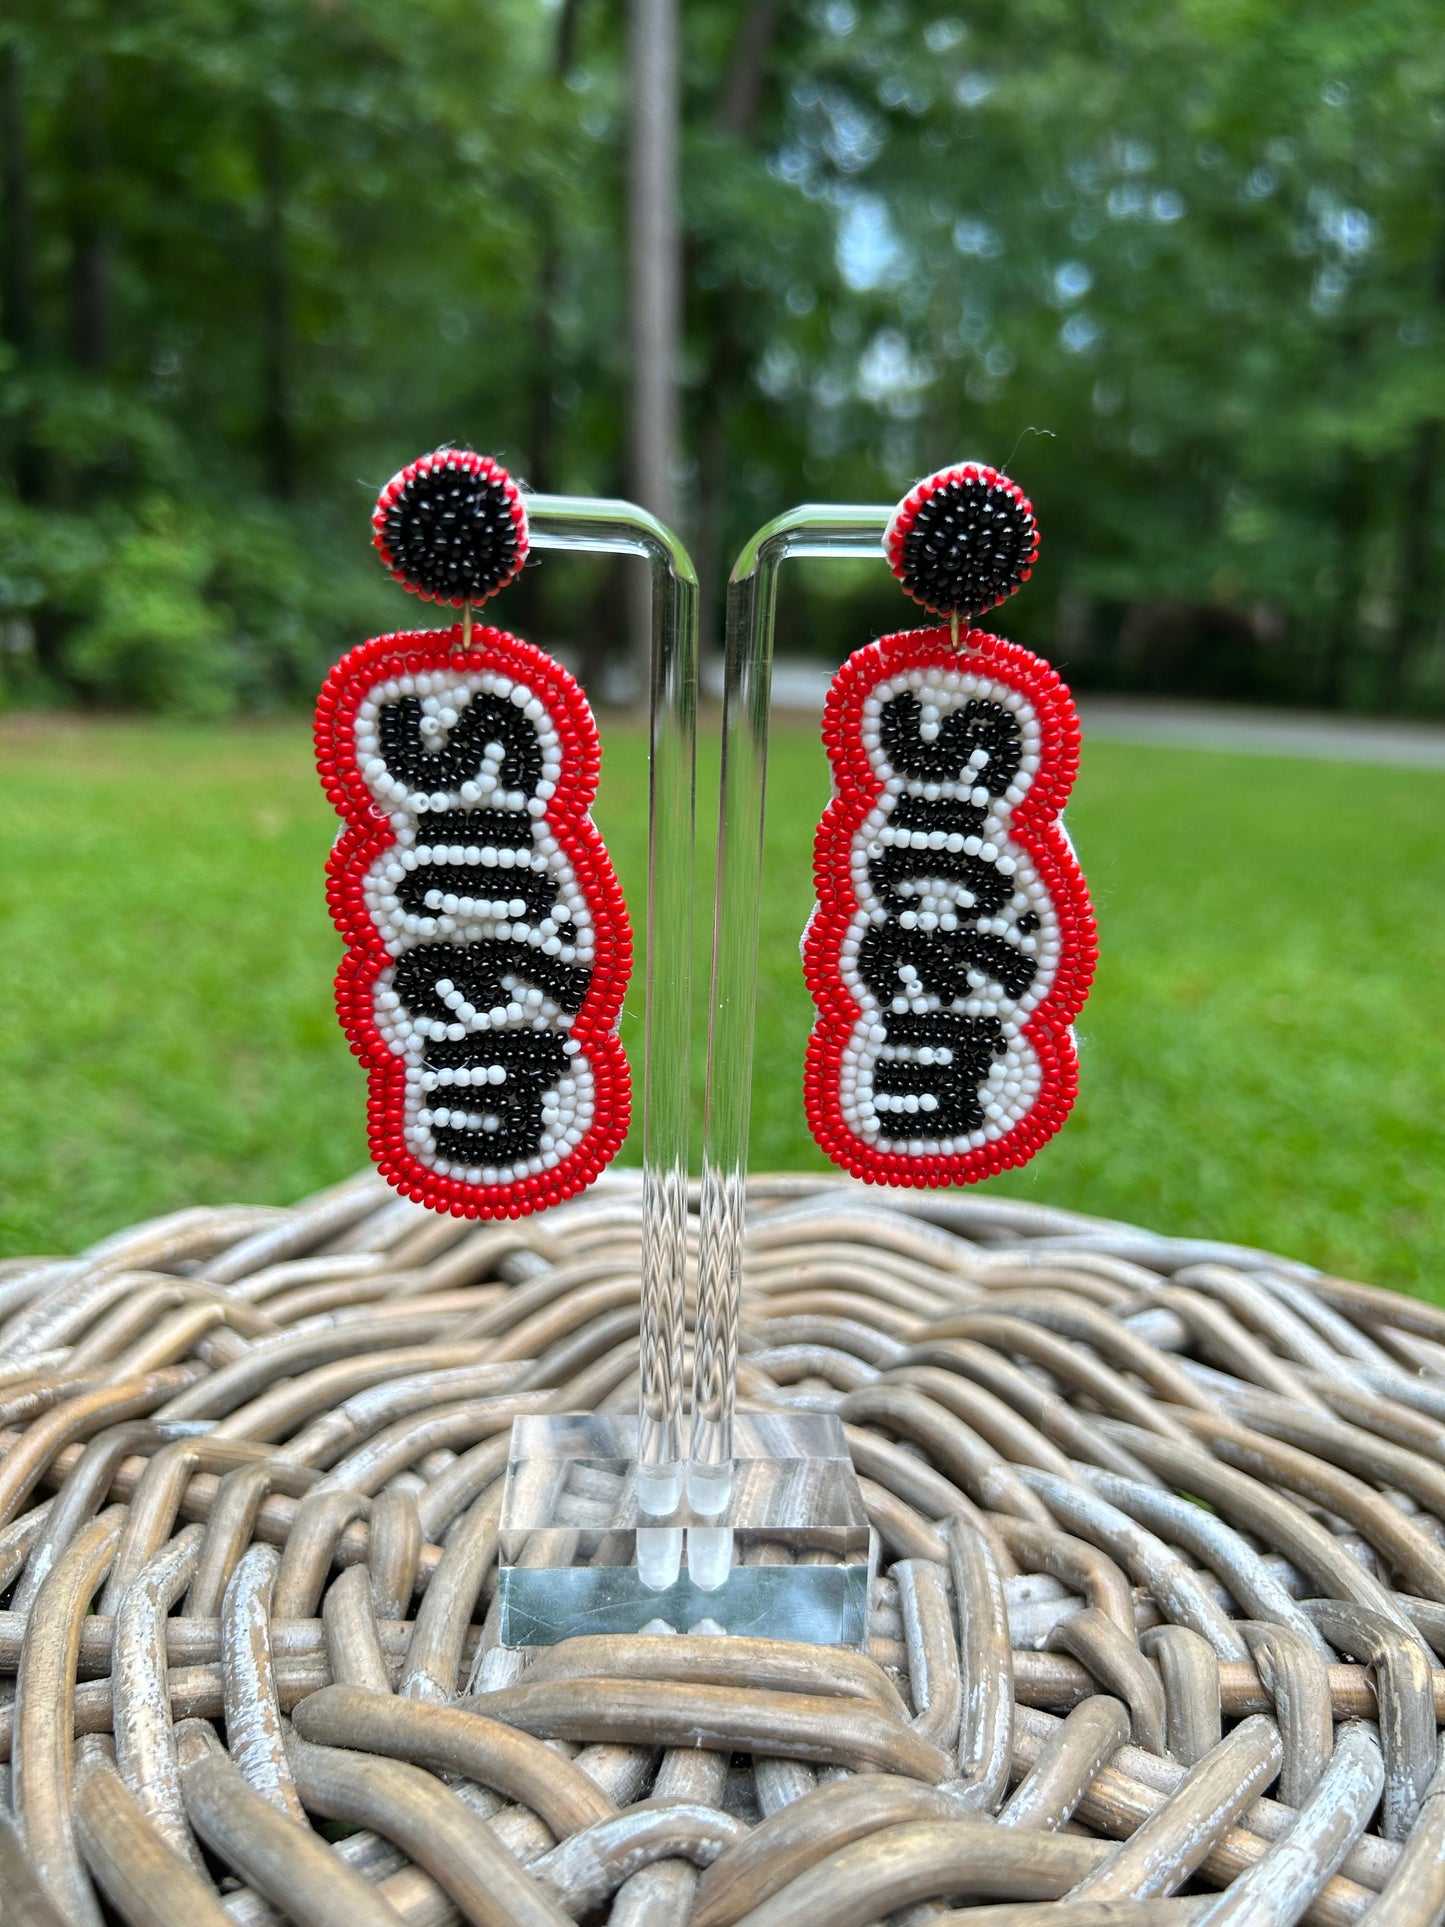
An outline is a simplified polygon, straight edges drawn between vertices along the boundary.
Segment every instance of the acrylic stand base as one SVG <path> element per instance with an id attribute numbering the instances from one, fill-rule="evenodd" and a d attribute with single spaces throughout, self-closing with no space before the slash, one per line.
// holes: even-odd
<path id="1" fill-rule="evenodd" d="M 722 1512 L 709 1516 L 690 1511 L 685 1501 L 666 1517 L 639 1517 L 636 1501 L 637 1419 L 610 1415 L 526 1417 L 515 1420 L 499 1532 L 500 1644 L 509 1647 L 549 1645 L 579 1634 L 629 1633 L 666 1626 L 861 1648 L 866 1640 L 870 1563 L 868 1524 L 840 1422 L 829 1414 L 737 1415 L 731 1500 Z"/>

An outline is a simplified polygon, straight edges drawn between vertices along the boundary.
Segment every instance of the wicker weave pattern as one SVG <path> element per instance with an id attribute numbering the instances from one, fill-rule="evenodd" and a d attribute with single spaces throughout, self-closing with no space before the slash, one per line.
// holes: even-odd
<path id="1" fill-rule="evenodd" d="M 1269 1257 L 972 1195 L 881 1198 L 815 1177 L 753 1181 L 739 1396 L 744 1404 L 836 1409 L 846 1423 L 881 1553 L 868 1656 L 709 1635 L 580 1639 L 532 1656 L 497 1649 L 489 1616 L 507 1435 L 516 1414 L 636 1404 L 640 1192 L 624 1175 L 541 1221 L 481 1228 L 426 1216 L 364 1176 L 291 1210 L 199 1209 L 122 1233 L 80 1259 L 0 1266 L 0 1915 L 24 1923 L 439 1923 L 844 1927 L 965 1917 L 976 1927 L 1164 1927 L 1164 1923 L 1423 1927 L 1445 1911 L 1445 1778 L 1437 1777 L 1445 1676 L 1445 1312 Z"/>

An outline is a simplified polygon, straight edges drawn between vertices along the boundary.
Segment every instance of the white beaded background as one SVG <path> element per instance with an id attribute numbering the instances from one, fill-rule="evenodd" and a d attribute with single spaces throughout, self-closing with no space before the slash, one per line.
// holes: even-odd
<path id="1" fill-rule="evenodd" d="M 395 968 L 381 971 L 374 988 L 374 1023 L 389 1049 L 406 1063 L 405 1136 L 409 1150 L 429 1171 L 473 1184 L 507 1184 L 557 1167 L 581 1143 L 594 1121 L 595 1089 L 591 1064 L 569 1032 L 573 1021 L 526 976 L 525 949 L 590 970 L 594 957 L 591 915 L 576 875 L 544 819 L 563 761 L 556 729 L 544 704 L 525 683 L 498 672 L 429 671 L 393 678 L 374 687 L 356 709 L 355 738 L 359 772 L 389 819 L 396 841 L 375 859 L 363 884 L 368 911 L 391 956 L 398 958 L 417 945 L 444 942 L 462 946 L 487 938 L 519 946 L 519 974 L 503 978 L 509 1001 L 488 1010 L 476 1009 L 456 990 L 441 992 L 453 1015 L 449 1023 L 409 1012 L 395 990 Z M 544 1096 L 540 1153 L 524 1161 L 496 1166 L 465 1166 L 440 1155 L 432 1128 L 496 1129 L 484 1095 L 489 1084 L 505 1081 L 502 1065 L 430 1072 L 423 1068 L 428 1043 L 530 1028 L 569 1033 L 567 1072 Z M 543 774 L 533 797 L 501 787 L 502 743 L 488 742 L 477 778 L 445 790 L 415 790 L 391 772 L 381 753 L 377 721 L 381 707 L 406 695 L 420 699 L 422 742 L 440 751 L 474 694 L 491 694 L 514 702 L 534 725 L 542 752 Z M 430 812 L 461 808 L 507 811 L 530 819 L 531 853 L 451 842 L 433 847 L 426 831 Z M 427 891 L 425 914 L 405 910 L 397 895 L 404 876 L 432 863 L 471 868 L 477 877 L 475 895 Z M 550 874 L 556 894 L 548 913 L 533 923 L 525 920 L 525 905 L 507 886 L 520 864 Z"/>
<path id="2" fill-rule="evenodd" d="M 1061 941 L 1055 907 L 1025 850 L 1009 838 L 1010 824 L 1039 767 L 1041 731 L 1032 703 L 1007 683 L 976 673 L 933 667 L 900 673 L 877 685 L 863 704 L 862 741 L 883 792 L 852 840 L 852 881 L 857 908 L 840 949 L 839 972 L 860 1011 L 840 1064 L 840 1108 L 849 1130 L 881 1154 L 958 1156 L 998 1139 L 1017 1125 L 1037 1101 L 1041 1069 L 1022 1025 L 1048 994 L 1057 971 Z M 927 1096 L 874 1094 L 876 1066 L 885 1061 L 948 1064 L 950 1055 L 886 1042 L 886 1012 L 856 969 L 860 942 L 871 925 L 885 924 L 895 912 L 879 900 L 868 875 L 869 861 L 900 844 L 964 852 L 991 863 L 1014 887 L 997 917 L 979 917 L 968 889 L 955 879 L 921 875 L 897 882 L 894 890 L 917 904 L 896 917 L 901 927 L 946 932 L 969 926 L 1001 938 L 1038 963 L 1029 989 L 1015 999 L 980 966 L 969 970 L 969 996 L 948 1001 L 922 990 L 910 965 L 903 965 L 894 1013 L 947 1010 L 961 1015 L 996 1016 L 1002 1027 L 1005 1050 L 980 1088 L 985 1123 L 968 1135 L 941 1139 L 908 1136 L 906 1116 L 937 1103 Z M 923 710 L 922 740 L 934 740 L 947 717 L 973 699 L 996 703 L 1014 713 L 1024 746 L 1019 770 L 1003 795 L 990 797 L 969 780 L 988 758 L 981 749 L 956 783 L 927 782 L 895 772 L 881 746 L 879 721 L 885 703 L 906 691 L 916 696 Z M 989 805 L 982 831 L 974 835 L 891 828 L 890 817 L 904 794 Z M 1040 920 L 1036 932 L 1020 932 L 1017 919 L 1030 912 Z"/>

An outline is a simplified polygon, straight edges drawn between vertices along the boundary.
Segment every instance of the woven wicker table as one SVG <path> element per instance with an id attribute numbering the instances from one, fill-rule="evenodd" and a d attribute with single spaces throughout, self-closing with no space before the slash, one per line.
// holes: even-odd
<path id="1" fill-rule="evenodd" d="M 8 1922 L 395 1924 L 602 1922 L 638 1927 L 844 1927 L 965 1917 L 976 1927 L 1314 1923 L 1422 1927 L 1445 1913 L 1445 1778 L 1436 1777 L 1445 1689 L 1445 1312 L 1269 1256 L 971 1194 L 891 1197 L 809 1176 L 753 1181 L 740 1393 L 744 1407 L 836 1410 L 844 1421 L 880 1550 L 868 1655 L 714 1634 L 582 1638 L 529 1655 L 497 1646 L 493 1606 L 500 1485 L 514 1416 L 634 1404 L 641 1195 L 625 1174 L 541 1220 L 482 1227 L 428 1216 L 365 1175 L 292 1209 L 201 1208 L 122 1232 L 79 1259 L 12 1260 L 0 1275 L 0 1914 Z"/>

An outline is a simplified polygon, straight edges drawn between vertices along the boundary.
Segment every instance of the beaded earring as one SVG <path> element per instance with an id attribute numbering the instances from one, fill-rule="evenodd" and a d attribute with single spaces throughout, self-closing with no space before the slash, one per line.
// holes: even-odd
<path id="1" fill-rule="evenodd" d="M 616 1154 L 629 1126 L 631 1080 L 616 1031 L 633 952 L 626 909 L 608 853 L 589 814 L 601 765 L 593 713 L 575 679 L 539 649 L 496 627 L 473 626 L 472 609 L 516 577 L 529 551 L 526 506 L 510 475 L 487 456 L 446 449 L 412 462 L 383 488 L 373 518 L 374 544 L 393 577 L 423 599 L 462 608 L 464 621 L 449 628 L 380 635 L 350 651 L 327 676 L 316 709 L 315 739 L 322 786 L 345 823 L 327 863 L 329 910 L 348 947 L 335 980 L 338 1019 L 368 1074 L 369 1145 L 380 1172 L 401 1193 L 438 1211 L 471 1218 L 518 1217 L 581 1192 Z"/>
<path id="2" fill-rule="evenodd" d="M 1039 542 L 1031 502 L 996 469 L 967 462 L 929 476 L 898 505 L 883 540 L 889 565 L 908 595 L 949 624 L 892 634 L 855 651 L 836 675 L 826 703 L 823 732 L 835 790 L 815 836 L 816 906 L 803 939 L 804 974 L 818 1012 L 805 1063 L 805 1106 L 812 1134 L 831 1160 L 866 1182 L 930 1188 L 976 1181 L 1025 1162 L 1062 1126 L 1077 1093 L 1077 1059 L 1071 1023 L 1084 1001 L 1096 966 L 1096 930 L 1086 886 L 1060 815 L 1077 770 L 1080 728 L 1069 691 L 1049 664 L 1016 644 L 961 624 L 999 604 L 1029 577 Z"/>

